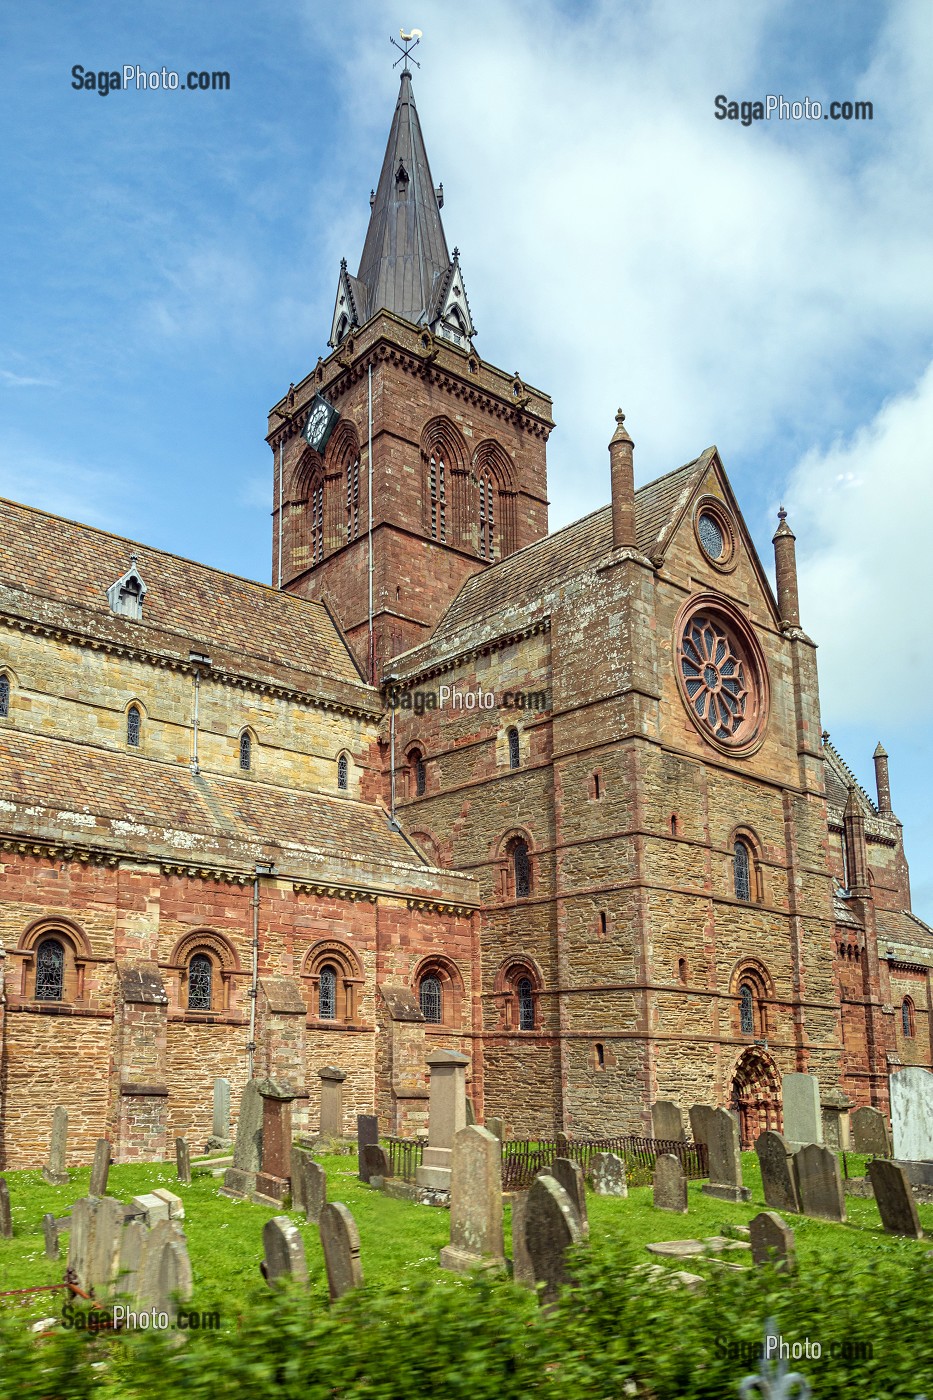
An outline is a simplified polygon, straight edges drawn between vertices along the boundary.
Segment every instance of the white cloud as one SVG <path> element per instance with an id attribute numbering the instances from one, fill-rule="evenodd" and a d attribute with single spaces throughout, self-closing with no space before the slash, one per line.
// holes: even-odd
<path id="1" fill-rule="evenodd" d="M 124 499 L 124 485 L 113 472 L 95 469 L 58 454 L 39 453 L 22 441 L 13 439 L 0 443 L 0 496 L 120 534 L 129 533 L 118 506 Z"/>
<path id="2" fill-rule="evenodd" d="M 11 371 L 0 369 L 0 382 L 5 387 L 10 389 L 33 387 L 54 387 L 53 381 L 39 377 L 19 375 Z"/>

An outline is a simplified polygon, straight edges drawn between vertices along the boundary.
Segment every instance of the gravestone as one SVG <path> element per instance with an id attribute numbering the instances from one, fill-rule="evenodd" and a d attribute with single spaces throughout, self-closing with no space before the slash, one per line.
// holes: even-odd
<path id="1" fill-rule="evenodd" d="M 566 1251 L 570 1246 L 581 1243 L 582 1237 L 574 1207 L 565 1190 L 553 1176 L 543 1174 L 536 1177 L 528 1193 L 524 1219 L 526 1251 L 530 1261 L 535 1286 L 541 1286 L 540 1301 L 545 1305 L 555 1302 L 561 1287 L 573 1283 Z"/>
<path id="2" fill-rule="evenodd" d="M 364 1182 L 369 1181 L 364 1160 L 364 1148 L 368 1145 L 379 1144 L 379 1126 L 378 1117 L 374 1115 L 357 1115 L 358 1171 L 359 1179 Z"/>
<path id="3" fill-rule="evenodd" d="M 85 1197 L 74 1202 L 71 1213 L 71 1225 L 67 1263 L 68 1270 L 75 1283 L 86 1292 L 89 1284 L 88 1268 L 92 1244 L 92 1237 L 94 1218 L 100 1202 L 95 1198 Z"/>
<path id="4" fill-rule="evenodd" d="M 440 1267 L 456 1272 L 467 1272 L 476 1267 L 501 1269 L 505 1267 L 503 1229 L 501 1141 L 486 1128 L 475 1125 L 461 1129 L 455 1137 L 452 1156 L 450 1214 L 450 1243 L 440 1250 Z"/>
<path id="5" fill-rule="evenodd" d="M 559 1154 L 562 1154 L 569 1144 L 571 1139 L 565 1131 L 558 1131 L 555 1139 Z"/>
<path id="6" fill-rule="evenodd" d="M 765 1203 L 774 1210 L 783 1210 L 800 1213 L 800 1204 L 793 1162 L 793 1150 L 781 1134 L 768 1130 L 760 1134 L 755 1144 L 755 1149 L 760 1165 Z"/>
<path id="7" fill-rule="evenodd" d="M 172 1319 L 177 1315 L 178 1302 L 190 1299 L 193 1289 L 193 1277 L 184 1234 L 177 1222 L 162 1219 L 151 1229 L 142 1243 L 138 1264 L 136 1298 L 141 1307 L 167 1313 Z"/>
<path id="8" fill-rule="evenodd" d="M 307 1222 L 319 1223 L 321 1212 L 327 1200 L 327 1179 L 325 1169 L 309 1157 L 304 1165 L 304 1208 Z"/>
<path id="9" fill-rule="evenodd" d="M 380 1144 L 367 1143 L 363 1149 L 364 1169 L 367 1174 L 364 1179 L 371 1183 L 376 1179 L 383 1180 L 392 1177 L 392 1171 L 388 1156 Z"/>
<path id="10" fill-rule="evenodd" d="M 190 1153 L 187 1141 L 181 1137 L 176 1137 L 175 1142 L 176 1164 L 176 1173 L 178 1181 L 185 1185 L 191 1185 L 191 1174 Z"/>
<path id="11" fill-rule="evenodd" d="M 503 1119 L 499 1117 L 493 1117 L 486 1120 L 486 1128 L 490 1132 L 502 1143 L 505 1136 L 505 1123 Z"/>
<path id="12" fill-rule="evenodd" d="M 823 1143 L 835 1151 L 850 1150 L 850 1131 L 849 1112 L 853 1103 L 844 1092 L 834 1087 L 821 1093 L 821 1113 L 823 1128 Z"/>
<path id="13" fill-rule="evenodd" d="M 111 1288 L 118 1276 L 120 1250 L 125 1217 L 125 1206 L 121 1201 L 108 1197 L 99 1199 L 93 1220 L 86 1272 L 88 1286 L 99 1297 Z"/>
<path id="14" fill-rule="evenodd" d="M 147 1226 L 153 1226 L 161 1221 L 168 1221 L 170 1217 L 170 1209 L 169 1204 L 163 1197 L 153 1192 L 141 1195 L 133 1198 L 131 1205 Z"/>
<path id="15" fill-rule="evenodd" d="M 56 1217 L 50 1213 L 46 1213 L 43 1217 L 44 1249 L 45 1257 L 57 1260 L 60 1256 L 59 1226 Z"/>
<path id="16" fill-rule="evenodd" d="M 590 1179 L 595 1194 L 606 1196 L 627 1197 L 628 1193 L 624 1160 L 612 1152 L 601 1152 L 594 1154 L 590 1161 Z"/>
<path id="17" fill-rule="evenodd" d="M 589 1227 L 586 1200 L 584 1175 L 580 1164 L 571 1158 L 559 1157 L 546 1169 L 568 1193 L 576 1213 L 582 1239 L 586 1241 L 589 1237 Z"/>
<path id="18" fill-rule="evenodd" d="M 868 1171 L 883 1227 L 889 1233 L 918 1239 L 923 1237 L 914 1194 L 904 1168 L 893 1161 L 882 1159 L 875 1159 L 868 1164 Z"/>
<path id="19" fill-rule="evenodd" d="M 96 1141 L 94 1158 L 91 1171 L 89 1191 L 89 1196 L 102 1197 L 106 1195 L 106 1191 L 111 1161 L 111 1148 L 110 1143 L 107 1139 L 101 1138 Z"/>
<path id="20" fill-rule="evenodd" d="M 416 1170 L 416 1184 L 419 1188 L 434 1191 L 449 1191 L 452 1150 L 456 1134 L 465 1126 L 465 1079 L 469 1058 L 457 1052 L 442 1050 L 434 1053 L 427 1058 L 430 1075 L 429 1098 L 429 1129 L 428 1146 L 424 1149 L 421 1164 Z"/>
<path id="21" fill-rule="evenodd" d="M 165 1203 L 168 1208 L 168 1218 L 172 1220 L 179 1220 L 184 1219 L 185 1215 L 184 1203 L 180 1197 L 165 1188 L 156 1188 L 151 1194 Z"/>
<path id="22" fill-rule="evenodd" d="M 823 1128 L 818 1080 L 812 1075 L 800 1073 L 790 1073 L 782 1076 L 783 1136 L 795 1147 L 811 1144 L 823 1144 Z"/>
<path id="23" fill-rule="evenodd" d="M 927 1161 L 933 1158 L 933 1072 L 912 1066 L 889 1076 L 893 1152 L 895 1158 L 910 1161 Z"/>
<path id="24" fill-rule="evenodd" d="M 56 1185 L 68 1183 L 69 1177 L 65 1166 L 67 1142 L 68 1114 L 64 1107 L 59 1106 L 54 1110 L 48 1164 L 42 1168 L 42 1174 L 47 1183 Z"/>
<path id="25" fill-rule="evenodd" d="M 118 1264 L 117 1292 L 135 1297 L 137 1291 L 139 1270 L 143 1246 L 148 1234 L 147 1228 L 140 1219 L 131 1219 L 125 1223 L 121 1239 Z"/>
<path id="26" fill-rule="evenodd" d="M 795 1153 L 793 1161 L 801 1212 L 805 1215 L 844 1223 L 846 1217 L 842 1181 L 838 1158 L 830 1149 L 818 1144 L 811 1144 L 798 1149 Z"/>
<path id="27" fill-rule="evenodd" d="M 213 1103 L 212 1136 L 223 1141 L 230 1140 L 230 1110 L 231 1088 L 230 1082 L 225 1078 L 215 1078 L 213 1088 Z"/>
<path id="28" fill-rule="evenodd" d="M 320 1133 L 322 1137 L 339 1138 L 344 1134 L 343 1085 L 346 1078 L 346 1072 L 333 1066 L 328 1066 L 318 1072 L 321 1083 Z"/>
<path id="29" fill-rule="evenodd" d="M 714 1111 L 709 1121 L 708 1155 L 710 1180 L 702 1185 L 702 1193 L 720 1199 L 737 1203 L 747 1201 L 751 1198 L 750 1190 L 742 1185 L 740 1142 L 738 1125 L 730 1111 L 720 1108 Z"/>
<path id="30" fill-rule="evenodd" d="M 855 1110 L 851 1117 L 850 1131 L 853 1152 L 881 1157 L 890 1157 L 892 1153 L 891 1135 L 884 1114 L 876 1108 L 865 1106 Z"/>
<path id="31" fill-rule="evenodd" d="M 678 1158 L 672 1154 L 662 1154 L 657 1157 L 653 1177 L 653 1204 L 657 1208 L 680 1213 L 687 1213 L 687 1186 L 685 1176 Z"/>
<path id="32" fill-rule="evenodd" d="M 529 1288 L 534 1288 L 534 1273 L 526 1241 L 526 1223 L 528 1191 L 520 1191 L 513 1195 L 511 1209 L 512 1275 L 514 1284 Z"/>
<path id="33" fill-rule="evenodd" d="M 255 1193 L 269 1201 L 282 1202 L 291 1194 L 291 1104 L 296 1096 L 294 1091 L 270 1079 L 259 1081 L 258 1086 L 262 1101 L 261 1164 L 255 1180 Z"/>
<path id="34" fill-rule="evenodd" d="M 255 1188 L 256 1176 L 260 1169 L 262 1144 L 263 1100 L 259 1089 L 260 1079 L 253 1079 L 246 1084 L 241 1096 L 234 1150 L 233 1166 L 227 1169 L 224 1178 L 224 1190 L 234 1195 L 249 1196 Z"/>
<path id="35" fill-rule="evenodd" d="M 360 1238 L 354 1219 L 348 1208 L 341 1202 L 328 1203 L 323 1207 L 319 1224 L 319 1232 L 324 1255 L 331 1301 L 337 1300 L 351 1289 L 363 1284 L 363 1276 L 360 1257 Z"/>
<path id="36" fill-rule="evenodd" d="M 652 1132 L 653 1139 L 667 1141 L 685 1141 L 685 1136 L 680 1106 L 671 1101 L 662 1101 L 654 1102 L 651 1108 Z"/>
<path id="37" fill-rule="evenodd" d="M 775 1212 L 766 1211 L 754 1216 L 749 1225 L 749 1234 L 753 1262 L 757 1265 L 773 1262 L 777 1268 L 788 1271 L 795 1267 L 795 1255 L 794 1232 Z"/>
<path id="38" fill-rule="evenodd" d="M 13 1233 L 12 1226 L 10 1198 L 7 1184 L 4 1178 L 0 1177 L 0 1238 L 12 1238 Z"/>
<path id="39" fill-rule="evenodd" d="M 710 1120 L 714 1112 L 713 1108 L 706 1105 L 698 1104 L 692 1106 L 689 1111 L 689 1117 L 692 1137 L 695 1144 L 708 1145 L 709 1127 Z"/>
<path id="40" fill-rule="evenodd" d="M 260 1265 L 260 1271 L 271 1288 L 283 1280 L 294 1280 L 306 1285 L 308 1274 L 303 1240 L 297 1227 L 285 1216 L 277 1216 L 267 1221 L 262 1232 L 264 1259 Z"/>
<path id="41" fill-rule="evenodd" d="M 474 1126 L 476 1122 L 474 1106 L 471 1098 L 467 1096 L 465 1102 L 465 1126 Z"/>

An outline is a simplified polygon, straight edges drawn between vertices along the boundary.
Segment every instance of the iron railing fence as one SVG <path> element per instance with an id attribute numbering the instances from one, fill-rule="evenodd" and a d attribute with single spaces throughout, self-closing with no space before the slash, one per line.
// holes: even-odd
<path id="1" fill-rule="evenodd" d="M 426 1143 L 424 1139 L 409 1139 L 398 1137 L 381 1137 L 380 1142 L 386 1151 L 393 1176 L 408 1182 L 414 1181 L 417 1167 L 421 1164 L 423 1152 Z"/>

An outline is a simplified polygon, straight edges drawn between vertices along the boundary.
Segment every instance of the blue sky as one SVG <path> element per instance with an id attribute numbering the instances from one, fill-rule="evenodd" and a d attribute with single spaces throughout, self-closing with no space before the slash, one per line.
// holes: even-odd
<path id="1" fill-rule="evenodd" d="M 267 408 L 325 352 L 340 256 L 356 266 L 397 89 L 388 35 L 413 24 L 425 31 L 414 85 L 435 180 L 445 182 L 445 229 L 460 253 L 483 356 L 552 393 L 557 427 L 549 448 L 553 527 L 608 500 L 607 444 L 619 402 L 635 439 L 639 482 L 681 463 L 716 441 L 767 566 L 776 507 L 783 499 L 798 537 L 803 623 L 819 643 L 824 725 L 870 792 L 875 741 L 890 750 L 894 807 L 905 823 L 917 911 L 933 921 L 933 748 L 929 735 L 933 653 L 923 634 L 929 594 L 927 525 L 933 508 L 933 286 L 929 229 L 933 226 L 932 7 L 924 0 L 877 3 L 554 3 L 513 0 L 459 6 L 428 0 L 402 11 L 382 3 L 99 4 L 66 6 L 38 1 L 0 19 L 6 128 L 0 300 L 0 492 L 235 571 L 268 580 L 271 458 L 263 439 Z M 125 65 L 230 71 L 230 92 L 75 92 L 70 69 L 107 70 Z M 736 99 L 872 100 L 872 122 L 717 122 L 713 104 L 718 93 Z"/>

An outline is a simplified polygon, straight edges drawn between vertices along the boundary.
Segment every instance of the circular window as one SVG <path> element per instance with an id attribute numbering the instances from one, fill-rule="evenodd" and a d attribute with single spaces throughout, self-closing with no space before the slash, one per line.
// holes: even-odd
<path id="1" fill-rule="evenodd" d="M 753 633 L 741 617 L 717 599 L 692 600 L 678 626 L 677 664 L 678 680 L 691 720 L 707 740 L 732 751 L 749 751 L 760 739 L 767 714 L 767 676 L 761 650 Z"/>
<path id="2" fill-rule="evenodd" d="M 707 498 L 698 506 L 694 519 L 695 532 L 706 559 L 720 569 L 726 571 L 734 567 L 735 532 L 731 519 L 718 501 Z"/>
<path id="3" fill-rule="evenodd" d="M 725 544 L 723 533 L 715 517 L 707 511 L 700 514 L 698 522 L 698 532 L 703 549 L 712 560 L 719 560 L 723 555 Z"/>

